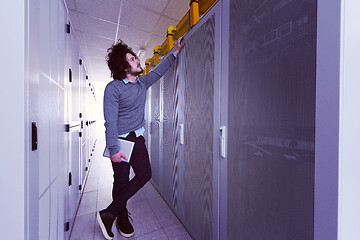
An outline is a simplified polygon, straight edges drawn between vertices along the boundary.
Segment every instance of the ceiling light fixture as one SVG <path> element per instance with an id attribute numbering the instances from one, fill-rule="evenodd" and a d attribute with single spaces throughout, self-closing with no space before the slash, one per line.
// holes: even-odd
<path id="1" fill-rule="evenodd" d="M 137 53 L 137 57 L 140 58 L 144 57 L 145 53 L 145 49 L 142 48 L 141 47 Z"/>

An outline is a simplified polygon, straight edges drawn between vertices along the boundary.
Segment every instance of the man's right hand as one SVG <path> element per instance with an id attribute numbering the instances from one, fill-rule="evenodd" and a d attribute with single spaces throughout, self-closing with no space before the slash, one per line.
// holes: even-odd
<path id="1" fill-rule="evenodd" d="M 127 160 L 127 157 L 121 152 L 119 152 L 115 154 L 110 156 L 111 161 L 114 162 L 121 162 L 121 158 L 125 158 L 123 159 Z"/>

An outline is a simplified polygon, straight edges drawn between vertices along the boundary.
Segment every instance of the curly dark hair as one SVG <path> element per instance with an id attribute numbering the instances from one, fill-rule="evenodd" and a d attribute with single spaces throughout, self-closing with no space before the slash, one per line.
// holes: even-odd
<path id="1" fill-rule="evenodd" d="M 132 68 L 131 67 L 126 58 L 126 54 L 129 53 L 133 55 L 134 56 L 136 56 L 132 49 L 125 44 L 122 40 L 118 40 L 118 42 L 112 45 L 107 51 L 107 55 L 106 60 L 109 68 L 111 72 L 111 76 L 115 79 L 121 80 L 122 79 L 126 77 L 126 70 L 130 70 Z"/>

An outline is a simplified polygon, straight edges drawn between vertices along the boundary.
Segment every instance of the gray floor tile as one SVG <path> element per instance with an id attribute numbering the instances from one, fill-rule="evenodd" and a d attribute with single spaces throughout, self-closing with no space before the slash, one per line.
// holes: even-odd
<path id="1" fill-rule="evenodd" d="M 108 187 L 103 189 L 98 190 L 97 207 L 97 211 L 99 211 L 107 207 L 112 201 L 112 187 Z"/>
<path id="2" fill-rule="evenodd" d="M 138 191 L 141 191 L 146 197 L 147 198 L 153 198 L 160 197 L 159 193 L 157 191 L 154 187 L 151 182 L 149 182 L 145 184 L 143 188 Z"/>
<path id="3" fill-rule="evenodd" d="M 168 239 L 165 233 L 162 229 L 160 229 L 155 231 L 135 238 L 137 240 L 168 240 Z"/>
<path id="4" fill-rule="evenodd" d="M 118 231 L 115 226 L 115 225 L 114 223 L 112 230 L 113 234 L 114 232 L 114 238 L 112 239 L 117 240 L 131 240 L 135 239 L 135 233 L 133 237 L 127 238 L 126 238 L 121 235 Z"/>
<path id="5" fill-rule="evenodd" d="M 98 189 L 103 189 L 108 187 L 112 187 L 113 183 L 113 178 L 112 174 L 110 174 L 106 175 L 102 174 L 99 179 Z"/>
<path id="6" fill-rule="evenodd" d="M 164 231 L 168 238 L 168 239 L 175 240 L 192 240 L 191 236 L 188 233 L 185 229 L 180 222 L 172 225 L 168 226 L 164 228 Z"/>
<path id="7" fill-rule="evenodd" d="M 93 191 L 93 192 L 84 193 L 81 200 L 79 209 L 77 215 L 78 216 L 86 215 L 87 214 L 96 212 L 97 206 L 97 196 L 98 192 L 97 191 Z"/>
<path id="8" fill-rule="evenodd" d="M 71 235 L 70 240 L 80 240 L 85 239 L 89 240 L 93 239 L 94 235 L 95 219 L 95 213 L 85 215 L 76 217 L 75 221 Z"/>
<path id="9" fill-rule="evenodd" d="M 93 178 L 94 177 L 99 178 L 101 169 L 100 168 L 99 166 L 101 165 L 98 163 L 98 161 L 93 160 L 93 161 L 90 166 L 89 174 L 89 178 Z"/>
<path id="10" fill-rule="evenodd" d="M 153 213 L 149 212 L 145 212 L 147 213 L 143 213 L 142 217 L 140 219 L 138 218 L 135 219 L 133 223 L 132 223 L 135 230 L 135 237 L 141 236 L 143 235 L 159 229 L 161 228 L 161 227 L 160 223 L 156 220 L 156 218 Z"/>
<path id="11" fill-rule="evenodd" d="M 99 178 L 100 177 L 91 177 L 89 176 L 87 180 L 86 185 L 84 191 L 85 192 L 89 192 L 98 190 Z"/>
<path id="12" fill-rule="evenodd" d="M 128 200 L 128 204 L 131 203 L 135 203 L 139 201 L 145 200 L 147 199 L 143 192 L 138 191 L 137 193 Z"/>
<path id="13" fill-rule="evenodd" d="M 104 174 L 107 175 L 109 172 L 111 175 L 112 171 L 112 167 L 111 160 L 107 158 L 102 158 L 104 157 L 97 159 L 99 162 L 100 167 L 101 171 L 100 174 Z"/>
<path id="14" fill-rule="evenodd" d="M 175 223 L 179 223 L 179 221 L 177 218 L 162 198 L 161 200 L 148 199 L 150 205 L 158 220 L 162 227 L 165 227 L 171 225 Z"/>
<path id="15" fill-rule="evenodd" d="M 139 202 L 129 203 L 127 205 L 128 211 L 133 215 L 131 216 L 137 217 L 141 217 L 142 213 L 146 212 L 150 212 L 153 213 L 153 212 L 147 199 L 143 199 L 145 200 L 137 201 Z"/>
<path id="16" fill-rule="evenodd" d="M 94 240 L 103 240 L 105 239 L 103 235 L 100 227 L 98 223 L 96 221 L 94 232 Z M 114 230 L 113 231 L 114 233 Z"/>
<path id="17" fill-rule="evenodd" d="M 138 237 L 148 233 L 152 232 L 161 228 L 161 226 L 155 215 L 151 209 L 151 208 L 147 200 L 143 200 L 135 203 L 128 204 L 128 210 L 131 214 L 133 221 L 132 223 L 134 228 L 136 237 Z"/>

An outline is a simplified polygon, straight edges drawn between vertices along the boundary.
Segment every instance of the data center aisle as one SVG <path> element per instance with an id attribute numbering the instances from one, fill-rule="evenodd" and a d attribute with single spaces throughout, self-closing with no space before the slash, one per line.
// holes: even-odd
<path id="1" fill-rule="evenodd" d="M 97 145 L 93 154 L 92 163 L 82 199 L 81 200 L 74 226 L 69 240 L 91 239 L 98 240 L 104 239 L 99 226 L 96 221 L 95 216 L 96 211 L 103 210 L 111 201 L 111 194 L 113 178 L 112 173 L 112 169 L 110 161 L 102 157 L 102 153 L 105 144 L 103 140 L 98 140 Z M 182 240 L 192 240 L 190 236 L 176 217 L 149 181 L 145 186 L 128 201 L 128 209 L 131 214 L 135 231 L 134 235 L 131 239 L 142 239 L 173 240 L 177 239 Z M 128 239 L 123 237 L 118 233 L 114 224 L 112 230 L 115 236 L 114 239 Z"/>

